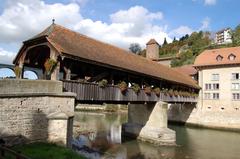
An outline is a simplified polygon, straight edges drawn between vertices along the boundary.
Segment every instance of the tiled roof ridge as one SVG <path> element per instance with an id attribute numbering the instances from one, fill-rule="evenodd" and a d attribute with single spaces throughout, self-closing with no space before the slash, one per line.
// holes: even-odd
<path id="1" fill-rule="evenodd" d="M 134 56 L 139 58 L 139 57 L 143 59 L 144 60 L 153 61 L 151 60 L 146 58 L 135 54 L 129 51 L 114 45 L 107 43 L 97 39 L 95 39 L 89 36 L 82 34 L 78 32 L 65 27 L 57 24 L 53 24 L 56 26 L 71 32 L 83 37 L 87 38 L 91 40 L 93 40 L 98 42 L 109 46 L 120 50 L 130 54 L 132 56 Z M 161 64 L 161 65 L 165 67 L 165 66 Z"/>

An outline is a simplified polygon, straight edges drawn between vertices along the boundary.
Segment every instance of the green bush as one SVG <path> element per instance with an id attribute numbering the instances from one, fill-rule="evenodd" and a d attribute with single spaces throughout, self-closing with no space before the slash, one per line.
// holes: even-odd
<path id="1" fill-rule="evenodd" d="M 141 88 L 140 87 L 138 84 L 134 83 L 133 83 L 132 87 L 131 87 L 136 94 L 138 94 L 139 93 Z"/>
<path id="2" fill-rule="evenodd" d="M 126 92 L 128 87 L 126 82 L 124 81 L 123 81 L 119 83 L 118 86 L 123 94 L 124 93 Z"/>
<path id="3" fill-rule="evenodd" d="M 102 80 L 98 82 L 99 87 L 104 88 L 107 86 L 108 82 L 106 79 L 102 79 Z"/>
<path id="4" fill-rule="evenodd" d="M 72 150 L 64 147 L 58 146 L 54 144 L 46 143 L 33 143 L 29 144 L 18 146 L 13 147 L 14 150 L 32 159 L 84 159 L 84 157 L 83 157 Z"/>

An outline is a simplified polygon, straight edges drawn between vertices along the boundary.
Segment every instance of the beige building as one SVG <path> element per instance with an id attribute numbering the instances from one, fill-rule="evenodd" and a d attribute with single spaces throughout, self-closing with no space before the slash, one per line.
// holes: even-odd
<path id="1" fill-rule="evenodd" d="M 201 88 L 199 95 L 198 102 L 196 106 L 186 105 L 178 105 L 174 104 L 169 107 L 168 116 L 170 121 L 179 122 L 201 126 L 222 129 L 235 129 L 240 130 L 240 47 L 230 47 L 232 48 L 227 48 L 208 50 L 203 51 L 195 60 L 194 66 L 198 71 L 198 83 Z M 184 73 L 183 69 L 176 68 L 177 70 Z M 186 70 L 184 74 L 188 74 L 191 76 Z"/>
<path id="2" fill-rule="evenodd" d="M 229 48 L 226 48 L 210 50 L 206 50 L 197 57 L 194 64 L 195 68 L 198 69 L 199 80 L 199 84 L 202 89 L 199 95 L 200 95 L 199 106 L 204 109 L 209 110 L 223 111 L 230 112 L 237 112 L 240 108 L 240 75 L 239 77 L 240 71 L 240 47 L 233 47 Z"/>

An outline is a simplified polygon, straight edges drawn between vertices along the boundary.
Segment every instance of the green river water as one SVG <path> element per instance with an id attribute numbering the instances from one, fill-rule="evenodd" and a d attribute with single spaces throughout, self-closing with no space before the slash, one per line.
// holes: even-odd
<path id="1" fill-rule="evenodd" d="M 221 131 L 201 128 L 186 127 L 188 126 L 169 125 L 170 128 L 176 131 L 177 137 L 177 146 L 156 146 L 146 143 L 140 142 L 136 140 L 124 139 L 121 136 L 121 124 L 127 122 L 127 114 L 123 113 L 119 114 L 115 113 L 108 114 L 104 113 L 82 112 L 76 112 L 74 124 L 77 125 L 78 133 L 75 133 L 75 138 L 73 142 L 73 147 L 77 152 L 86 156 L 86 157 L 95 159 L 102 158 L 106 159 L 110 158 L 117 159 L 184 159 L 240 159 L 240 132 Z"/>

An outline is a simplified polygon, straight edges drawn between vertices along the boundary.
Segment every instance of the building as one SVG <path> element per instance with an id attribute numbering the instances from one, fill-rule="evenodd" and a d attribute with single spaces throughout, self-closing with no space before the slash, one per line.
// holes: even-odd
<path id="1" fill-rule="evenodd" d="M 175 67 L 172 69 L 174 69 L 179 72 L 180 72 L 189 76 L 193 79 L 197 81 L 198 79 L 198 75 L 196 74 L 198 74 L 197 70 L 192 66 L 194 65 L 189 64 L 191 65 L 184 65 L 179 67 Z"/>
<path id="2" fill-rule="evenodd" d="M 226 48 L 210 50 L 206 50 L 197 57 L 195 61 L 194 65 L 198 70 L 199 80 L 199 84 L 202 89 L 201 92 L 202 100 L 200 100 L 201 107 L 206 107 L 206 109 L 217 109 L 223 111 L 233 112 L 240 109 L 240 75 L 239 77 L 240 71 L 240 47 L 232 47 L 230 48 Z"/>
<path id="3" fill-rule="evenodd" d="M 227 28 L 223 29 L 219 31 L 215 34 L 215 43 L 219 45 L 224 44 L 232 43 L 231 29 L 230 28 Z"/>
<path id="4" fill-rule="evenodd" d="M 155 39 L 151 39 L 147 42 L 146 47 L 146 58 L 161 64 L 166 66 L 171 67 L 171 61 L 176 58 L 179 58 L 176 56 L 168 57 L 160 58 L 159 55 L 159 46 L 160 46 L 156 40 Z"/>
<path id="5" fill-rule="evenodd" d="M 169 107 L 168 117 L 170 121 L 179 122 L 201 126 L 222 129 L 235 129 L 240 130 L 240 66 L 240 47 L 231 47 L 227 48 L 223 48 L 219 49 L 207 50 L 203 51 L 199 56 L 197 56 L 193 66 L 197 69 L 198 73 L 198 83 L 201 88 L 199 92 L 198 103 L 193 107 L 189 105 L 181 105 L 181 107 L 177 107 L 176 104 Z M 185 69 L 179 68 L 174 68 L 180 72 L 185 71 L 185 74 L 190 74 Z"/>

